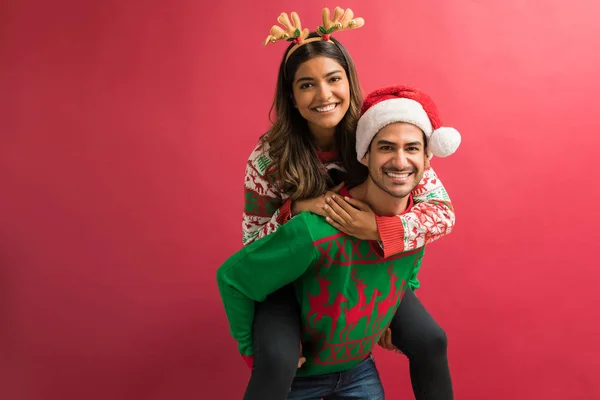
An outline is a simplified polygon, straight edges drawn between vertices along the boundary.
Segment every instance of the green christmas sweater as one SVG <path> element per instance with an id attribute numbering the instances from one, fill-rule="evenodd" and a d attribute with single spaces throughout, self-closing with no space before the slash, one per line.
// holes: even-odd
<path id="1" fill-rule="evenodd" d="M 303 211 L 273 233 L 248 245 L 228 259 L 217 271 L 217 282 L 230 326 L 231 334 L 238 343 L 240 354 L 252 365 L 252 329 L 255 301 L 261 302 L 271 293 L 293 282 L 301 309 L 303 354 L 308 361 L 297 371 L 297 376 L 308 376 L 349 370 L 368 356 L 393 317 L 405 291 L 412 285 L 418 285 L 417 275 L 423 254 L 424 247 L 385 258 L 379 244 L 375 241 L 361 240 L 347 235 L 334 228 L 320 216 Z"/>

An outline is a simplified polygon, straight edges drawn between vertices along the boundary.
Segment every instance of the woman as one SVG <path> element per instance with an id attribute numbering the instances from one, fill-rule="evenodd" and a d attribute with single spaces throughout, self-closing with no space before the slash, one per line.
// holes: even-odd
<path id="1" fill-rule="evenodd" d="M 278 74 L 276 91 L 272 107 L 274 121 L 267 133 L 263 135 L 248 161 L 245 179 L 245 205 L 243 225 L 243 244 L 248 244 L 271 233 L 299 212 L 308 211 L 325 216 L 330 223 L 345 233 L 364 239 L 378 240 L 386 256 L 422 246 L 450 232 L 454 224 L 453 209 L 444 189 L 432 169 L 427 170 L 421 184 L 413 191 L 415 206 L 411 213 L 396 217 L 378 217 L 364 204 L 353 200 L 351 205 L 336 195 L 336 204 L 330 196 L 346 182 L 364 180 L 366 171 L 356 160 L 355 131 L 362 101 L 361 91 L 353 61 L 341 43 L 327 34 L 338 21 L 338 29 L 362 27 L 362 19 L 353 19 L 351 10 L 336 9 L 333 20 L 329 21 L 329 12 L 324 10 L 324 26 L 319 28 L 319 34 L 302 32 L 297 14 L 292 13 L 294 27 L 284 13 L 279 20 L 295 37 L 283 56 Z M 285 399 L 297 368 L 301 366 L 300 322 L 298 306 L 292 287 L 288 286 L 269 296 L 265 302 L 256 305 L 254 325 L 254 355 L 251 378 L 244 399 Z M 411 379 L 416 399 L 452 399 L 452 389 L 446 353 L 447 343 L 445 333 L 427 312 L 410 289 L 404 297 L 391 325 L 391 342 L 409 358 Z M 411 289 L 418 288 L 419 282 L 408 282 Z"/>

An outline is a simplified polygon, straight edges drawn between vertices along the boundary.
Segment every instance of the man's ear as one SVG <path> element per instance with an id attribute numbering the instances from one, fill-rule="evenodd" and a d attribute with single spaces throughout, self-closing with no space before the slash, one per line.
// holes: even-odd
<path id="1" fill-rule="evenodd" d="M 367 151 L 367 152 L 364 156 L 360 161 L 360 163 L 367 167 L 368 167 L 369 155 L 369 151 Z"/>
<path id="2" fill-rule="evenodd" d="M 425 163 L 425 169 L 428 169 L 430 166 L 430 161 L 433 156 L 433 153 L 428 151 L 426 148 L 425 153 L 425 160 L 424 165 Z"/>

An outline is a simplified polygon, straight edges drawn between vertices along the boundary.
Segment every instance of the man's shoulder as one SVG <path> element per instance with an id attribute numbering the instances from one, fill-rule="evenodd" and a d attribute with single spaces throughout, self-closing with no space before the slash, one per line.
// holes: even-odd
<path id="1" fill-rule="evenodd" d="M 314 240 L 318 240 L 328 236 L 335 235 L 340 233 L 340 231 L 327 222 L 324 217 L 307 211 L 298 214 L 291 219 L 287 224 L 294 222 L 304 225 L 307 229 L 313 239 Z"/>
<path id="2" fill-rule="evenodd" d="M 294 222 L 298 224 L 303 224 L 310 228 L 319 228 L 326 225 L 331 226 L 326 221 L 324 217 L 321 216 L 308 211 L 305 211 L 295 215 L 287 224 Z"/>
<path id="3" fill-rule="evenodd" d="M 306 215 L 301 215 L 309 213 L 301 213 L 277 228 L 275 231 L 252 242 L 242 248 L 239 253 L 252 253 L 268 251 L 273 251 L 273 245 L 277 248 L 285 247 L 287 251 L 294 252 L 300 249 L 306 250 L 308 248 L 313 246 L 313 233 L 318 223 L 314 221 Z"/>

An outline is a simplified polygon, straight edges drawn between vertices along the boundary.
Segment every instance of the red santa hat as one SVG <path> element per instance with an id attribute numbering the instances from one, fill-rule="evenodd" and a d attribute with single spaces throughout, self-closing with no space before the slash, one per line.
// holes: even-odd
<path id="1" fill-rule="evenodd" d="M 404 122 L 412 124 L 420 128 L 428 138 L 428 150 L 430 156 L 445 157 L 454 153 L 460 145 L 461 135 L 456 129 L 448 127 L 442 127 L 435 104 L 428 95 L 417 89 L 407 86 L 391 86 L 376 90 L 368 95 L 364 101 L 361 112 L 361 116 L 358 122 L 356 134 L 356 148 L 358 161 L 362 161 L 367 152 L 372 140 L 381 129 L 390 124 L 397 122 Z"/>

